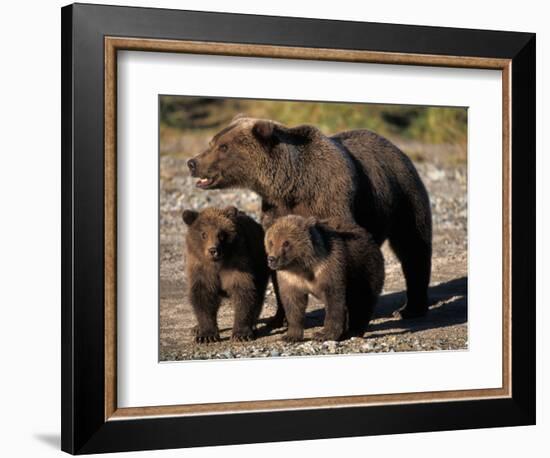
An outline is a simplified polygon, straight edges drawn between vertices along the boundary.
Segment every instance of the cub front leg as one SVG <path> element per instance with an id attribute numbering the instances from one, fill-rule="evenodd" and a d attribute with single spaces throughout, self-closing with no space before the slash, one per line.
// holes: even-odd
<path id="1" fill-rule="evenodd" d="M 237 271 L 225 276 L 222 280 L 222 284 L 224 289 L 228 294 L 232 303 L 234 311 L 234 318 L 232 334 L 232 340 L 237 341 L 244 341 L 253 340 L 255 336 L 254 329 L 262 308 L 265 291 L 266 281 L 257 282 L 253 273 L 247 272 Z"/>
<path id="2" fill-rule="evenodd" d="M 281 300 L 286 316 L 288 324 L 288 328 L 287 333 L 283 336 L 283 340 L 289 342 L 295 342 L 303 340 L 305 316 L 308 300 L 308 294 L 292 286 L 282 279 L 280 279 L 279 284 Z"/>
<path id="3" fill-rule="evenodd" d="M 261 309 L 262 301 L 258 299 L 257 295 L 253 289 L 245 287 L 239 287 L 232 290 L 231 296 L 234 307 L 234 320 L 231 339 L 235 341 L 247 341 L 255 339 L 254 329 L 256 318 L 259 314 L 259 309 Z"/>
<path id="4" fill-rule="evenodd" d="M 221 299 L 218 291 L 211 286 L 201 282 L 193 282 L 190 291 L 190 299 L 197 321 L 197 325 L 194 330 L 194 340 L 198 343 L 204 343 L 215 342 L 220 340 L 219 332 L 217 324 L 217 313 L 220 305 Z"/>
<path id="5" fill-rule="evenodd" d="M 325 308 L 325 320 L 323 330 L 316 333 L 315 332 L 314 339 L 320 341 L 332 341 L 341 339 L 342 336 L 346 330 L 347 312 L 345 288 L 339 288 L 327 291 L 324 296 Z"/>

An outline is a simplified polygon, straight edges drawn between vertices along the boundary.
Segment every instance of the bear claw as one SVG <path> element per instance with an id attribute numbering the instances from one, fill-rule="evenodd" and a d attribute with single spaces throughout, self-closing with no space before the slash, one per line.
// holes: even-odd
<path id="1" fill-rule="evenodd" d="M 422 317 L 427 314 L 427 308 L 423 309 L 411 309 L 406 306 L 393 312 L 393 317 L 403 319 L 413 319 Z"/>
<path id="2" fill-rule="evenodd" d="M 332 335 L 327 334 L 323 332 L 318 332 L 313 335 L 313 340 L 320 342 L 333 341 L 338 341 L 338 338 Z"/>
<path id="3" fill-rule="evenodd" d="M 287 334 L 282 337 L 282 340 L 289 343 L 294 343 L 299 342 L 303 340 L 303 337 L 294 336 L 290 335 Z"/>
<path id="4" fill-rule="evenodd" d="M 220 338 L 219 334 L 217 334 L 199 335 L 198 332 L 195 338 L 195 342 L 198 343 L 210 343 L 219 342 Z"/>
<path id="5" fill-rule="evenodd" d="M 254 339 L 254 335 L 251 333 L 249 334 L 233 334 L 231 338 L 231 340 L 237 342 L 241 342 L 250 341 Z"/>

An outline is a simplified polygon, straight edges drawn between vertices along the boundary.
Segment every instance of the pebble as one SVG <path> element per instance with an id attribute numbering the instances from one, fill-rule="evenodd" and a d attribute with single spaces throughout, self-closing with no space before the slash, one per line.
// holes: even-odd
<path id="1" fill-rule="evenodd" d="M 371 342 L 369 342 L 364 345 L 363 346 L 364 350 L 368 351 L 372 351 L 374 348 L 375 347 L 373 343 Z"/>

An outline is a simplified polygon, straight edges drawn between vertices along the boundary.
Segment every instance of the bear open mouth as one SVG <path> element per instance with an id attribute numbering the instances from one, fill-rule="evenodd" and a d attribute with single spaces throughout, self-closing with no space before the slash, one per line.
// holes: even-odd
<path id="1" fill-rule="evenodd" d="M 196 187 L 203 189 L 206 189 L 213 186 L 213 185 L 216 180 L 215 178 L 200 178 L 196 183 Z"/>

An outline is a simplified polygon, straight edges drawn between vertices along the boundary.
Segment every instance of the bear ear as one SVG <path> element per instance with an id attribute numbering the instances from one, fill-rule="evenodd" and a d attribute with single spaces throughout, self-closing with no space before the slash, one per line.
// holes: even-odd
<path id="1" fill-rule="evenodd" d="M 307 141 L 311 141 L 319 132 L 319 130 L 313 126 L 309 125 L 300 125 L 295 127 L 288 129 L 288 134 L 292 136 L 297 138 L 301 138 L 304 142 Z"/>
<path id="2" fill-rule="evenodd" d="M 239 212 L 237 208 L 233 206 L 227 206 L 223 211 L 224 214 L 228 217 L 232 219 L 236 218 Z"/>
<path id="3" fill-rule="evenodd" d="M 243 113 L 239 113 L 233 117 L 231 121 L 231 123 L 233 123 L 238 120 L 241 119 L 249 117 L 245 114 Z"/>
<path id="4" fill-rule="evenodd" d="M 312 126 L 308 125 L 302 125 L 295 127 L 286 130 L 287 135 L 293 140 L 289 141 L 296 146 L 301 145 L 305 145 L 310 144 L 319 133 L 318 129 Z"/>
<path id="5" fill-rule="evenodd" d="M 199 214 L 197 211 L 191 210 L 185 210 L 182 214 L 182 218 L 185 223 L 185 224 L 190 225 L 196 220 Z"/>
<path id="6" fill-rule="evenodd" d="M 273 135 L 275 126 L 273 122 L 265 120 L 260 120 L 255 123 L 252 129 L 253 134 L 260 140 L 263 142 L 271 142 Z"/>

